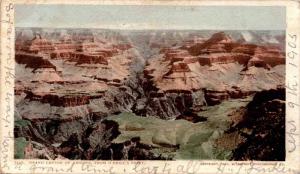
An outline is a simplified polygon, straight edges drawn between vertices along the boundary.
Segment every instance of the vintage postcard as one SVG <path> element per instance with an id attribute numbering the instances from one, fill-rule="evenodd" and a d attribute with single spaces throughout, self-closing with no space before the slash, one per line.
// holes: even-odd
<path id="1" fill-rule="evenodd" d="M 187 174 L 209 173 L 240 174 L 264 174 L 268 173 L 293 174 L 300 173 L 300 125 L 299 104 L 300 5 L 300 1 L 170 1 L 148 1 L 144 0 L 120 1 L 14 0 L 1 0 L 1 78 L 0 173 L 61 173 L 86 174 L 90 173 L 117 174 Z"/>

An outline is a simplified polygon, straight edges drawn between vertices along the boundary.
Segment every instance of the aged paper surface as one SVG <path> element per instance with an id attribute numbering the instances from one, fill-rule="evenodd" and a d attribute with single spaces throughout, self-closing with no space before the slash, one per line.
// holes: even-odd
<path id="1" fill-rule="evenodd" d="M 271 173 L 300 173 L 299 131 L 300 127 L 299 106 L 299 39 L 300 3 L 296 1 L 127 1 L 57 1 L 37 0 L 17 1 L 1 0 L 1 59 L 0 66 L 1 83 L 0 160 L 0 173 L 97 173 L 150 174 L 235 173 L 260 174 Z"/>

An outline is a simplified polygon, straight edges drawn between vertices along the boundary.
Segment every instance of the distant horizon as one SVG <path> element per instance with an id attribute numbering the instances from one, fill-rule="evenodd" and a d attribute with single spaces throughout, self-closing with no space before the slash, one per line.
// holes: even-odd
<path id="1" fill-rule="evenodd" d="M 254 29 L 125 29 L 99 28 L 78 27 L 31 27 L 27 26 L 25 27 L 14 27 L 17 29 L 65 29 L 69 30 L 76 29 L 95 30 L 110 30 L 127 31 L 221 31 L 219 32 L 224 31 L 255 31 L 262 32 L 273 31 L 284 32 L 287 30 L 283 29 L 260 29 L 262 30 Z"/>
<path id="2" fill-rule="evenodd" d="M 51 28 L 78 28 L 124 30 L 284 30 L 286 27 L 286 9 L 282 6 L 173 6 L 151 5 L 30 5 L 15 5 L 15 21 L 16 27 Z"/>

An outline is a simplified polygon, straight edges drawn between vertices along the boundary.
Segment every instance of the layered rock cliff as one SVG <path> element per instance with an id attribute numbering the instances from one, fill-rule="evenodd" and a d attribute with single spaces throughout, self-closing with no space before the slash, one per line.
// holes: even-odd
<path id="1" fill-rule="evenodd" d="M 238 112 L 230 116 L 234 121 L 227 133 L 221 138 L 223 141 L 218 143 L 225 148 L 227 140 L 226 135 L 237 133 L 244 141 L 236 145 L 233 151 L 232 160 L 251 160 L 274 161 L 285 161 L 285 90 L 282 88 L 278 88 L 280 89 L 263 91 L 256 93 L 252 101 L 244 108 Z"/>
<path id="2" fill-rule="evenodd" d="M 224 100 L 231 98 L 241 98 L 262 90 L 276 89 L 284 84 L 284 63 L 285 65 L 284 53 L 280 48 L 272 46 L 272 47 L 250 44 L 241 44 L 222 32 L 213 35 L 207 40 L 203 42 L 179 46 L 172 47 L 162 50 L 159 55 L 148 61 L 144 71 L 144 76 L 148 81 L 146 82 L 147 104 L 147 111 L 143 111 L 145 115 L 153 115 L 152 110 L 156 110 L 155 115 L 162 116 L 165 118 L 173 118 L 186 111 L 192 110 L 198 106 L 211 105 L 218 104 Z"/>
<path id="3" fill-rule="evenodd" d="M 16 117 L 15 136 L 28 143 L 27 149 L 31 158 L 58 159 L 62 158 L 77 159 L 170 159 L 174 157 L 162 157 L 156 151 L 165 146 L 173 151 L 180 150 L 179 144 L 170 141 L 165 142 L 164 138 L 154 136 L 153 140 L 156 145 L 145 143 L 145 139 L 138 135 L 125 141 L 113 142 L 120 134 L 119 123 L 105 120 L 109 116 L 127 112 L 144 117 L 155 117 L 162 120 L 174 120 L 181 124 L 183 120 L 193 123 L 206 122 L 213 126 L 217 124 L 211 117 L 198 114 L 204 112 L 206 107 L 217 106 L 226 100 L 245 98 L 263 90 L 271 90 L 281 87 L 284 83 L 284 51 L 279 44 L 260 44 L 253 42 L 242 41 L 222 32 L 210 35 L 189 31 L 182 32 L 178 31 L 154 31 L 145 32 L 87 31 L 74 30 L 64 34 L 58 30 L 50 32 L 42 32 L 36 37 L 18 35 L 16 57 L 15 105 Z M 140 127 L 134 128 L 136 132 L 144 129 Z M 227 120 L 222 129 L 217 131 L 225 131 Z"/>

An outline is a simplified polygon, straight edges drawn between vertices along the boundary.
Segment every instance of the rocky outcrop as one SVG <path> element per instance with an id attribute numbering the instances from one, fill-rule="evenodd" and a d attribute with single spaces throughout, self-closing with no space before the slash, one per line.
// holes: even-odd
<path id="1" fill-rule="evenodd" d="M 61 50 L 60 51 L 56 51 L 51 53 L 50 56 L 53 59 L 64 59 L 71 62 L 77 62 L 77 64 L 81 64 L 85 63 L 89 64 L 93 64 L 97 63 L 102 64 L 108 64 L 107 60 L 110 56 L 111 57 L 116 54 L 115 52 L 108 50 L 97 50 L 97 52 L 81 52 L 71 51 L 73 52 Z"/>
<path id="2" fill-rule="evenodd" d="M 32 101 L 39 101 L 43 103 L 48 103 L 52 106 L 58 106 L 69 107 L 91 105 L 94 109 L 95 102 L 99 106 L 103 107 L 103 113 L 107 114 L 116 112 L 132 110 L 138 114 L 143 115 L 154 115 L 161 118 L 174 118 L 192 110 L 196 107 L 200 107 L 206 105 L 215 105 L 230 98 L 237 98 L 244 97 L 253 93 L 259 89 L 263 89 L 276 88 L 282 79 L 276 75 L 276 72 L 270 72 L 271 68 L 283 63 L 284 57 L 280 49 L 274 46 L 270 47 L 244 43 L 239 43 L 223 32 L 212 34 L 211 38 L 198 40 L 194 38 L 188 42 L 182 42 L 182 44 L 188 44 L 190 46 L 180 46 L 165 47 L 160 51 L 161 55 L 157 58 L 150 59 L 144 70 L 144 74 L 138 77 L 143 81 L 138 88 L 126 87 L 125 81 L 129 82 L 136 77 L 128 77 L 128 72 L 130 64 L 137 59 L 132 57 L 132 55 L 126 55 L 128 51 L 133 47 L 129 44 L 114 44 L 110 45 L 94 36 L 92 40 L 79 40 L 78 42 L 72 37 L 62 39 L 56 42 L 57 48 L 50 54 L 51 60 L 43 59 L 49 62 L 53 59 L 62 59 L 67 62 L 75 62 L 75 66 L 84 68 L 81 70 L 76 68 L 76 71 L 87 72 L 91 73 L 91 68 L 95 68 L 100 69 L 93 74 L 83 75 L 76 81 L 72 80 L 71 83 L 66 83 L 63 78 L 49 83 L 72 86 L 74 84 L 85 84 L 82 76 L 106 83 L 97 87 L 92 87 L 90 95 L 88 91 L 84 94 L 76 94 L 76 90 L 72 89 L 74 95 L 65 95 L 66 91 L 56 87 L 56 89 L 50 89 L 51 93 L 47 95 L 48 91 L 29 92 L 26 98 Z M 260 73 L 273 74 L 266 77 L 269 79 L 260 79 L 256 75 Z M 119 77 L 110 77 L 111 74 L 123 74 L 124 71 L 127 75 Z M 119 54 L 124 54 L 126 58 L 118 59 L 113 58 Z M 256 87 L 256 81 L 260 81 L 256 89 L 251 89 L 248 83 Z M 261 58 L 263 54 L 268 54 L 272 62 L 265 58 Z M 99 113 L 99 111 L 92 109 L 92 113 Z M 273 81 L 267 85 L 263 81 Z M 69 74 L 70 72 L 61 72 L 61 74 Z M 98 92 L 97 88 L 104 88 Z M 90 70 L 84 70 L 86 66 Z M 230 83 L 228 79 L 234 79 Z M 261 68 L 266 70 L 261 72 Z M 136 98 L 138 102 L 135 105 Z"/>
<path id="3" fill-rule="evenodd" d="M 207 90 L 205 91 L 205 95 L 206 103 L 209 105 L 214 105 L 219 104 L 223 101 L 230 98 L 230 95 L 226 92 L 228 91 L 215 91 Z"/>
<path id="4" fill-rule="evenodd" d="M 185 58 L 185 57 L 189 56 L 189 54 L 186 50 L 176 49 L 169 49 L 167 50 L 162 51 L 160 52 L 164 52 L 165 61 L 166 60 L 170 60 L 174 62 L 176 62 L 176 60 L 181 61 L 179 60 L 184 60 Z"/>
<path id="5" fill-rule="evenodd" d="M 246 66 L 247 68 L 246 69 L 252 66 L 260 68 L 264 68 L 268 70 L 272 69 L 271 68 L 269 64 L 268 64 L 263 60 L 256 57 L 251 58 L 248 62 L 247 66 Z"/>
<path id="6" fill-rule="evenodd" d="M 284 53 L 280 51 L 280 48 L 276 47 L 269 47 L 271 48 L 265 47 L 260 47 L 255 50 L 255 56 L 259 59 L 263 60 L 264 62 L 272 67 L 273 67 L 280 64 L 285 64 L 285 58 Z"/>
<path id="7" fill-rule="evenodd" d="M 119 44 L 117 45 L 113 45 L 113 48 L 117 48 L 116 49 L 124 51 L 129 49 L 132 48 L 132 45 L 128 44 Z"/>
<path id="8" fill-rule="evenodd" d="M 228 53 L 224 52 L 226 53 L 222 53 L 208 54 L 200 55 L 197 57 L 196 58 L 200 64 L 200 65 L 204 66 L 205 65 L 213 66 L 211 65 L 215 63 L 219 64 L 223 64 L 234 63 L 236 62 L 242 65 L 247 65 L 248 62 L 251 58 L 251 56 L 246 54 L 238 53 Z"/>
<path id="9" fill-rule="evenodd" d="M 73 61 L 76 62 L 77 65 L 84 64 L 101 64 L 108 65 L 108 62 L 103 56 L 99 55 L 90 55 L 82 53 L 78 53 L 76 54 L 72 54 L 70 57 L 69 61 Z"/>
<path id="10" fill-rule="evenodd" d="M 203 43 L 196 44 L 188 49 L 189 53 L 194 56 L 200 56 L 201 62 L 199 62 L 203 65 L 215 62 L 225 63 L 237 61 L 241 64 L 245 65 L 250 59 L 254 56 L 264 61 L 272 67 L 280 64 L 284 64 L 284 54 L 279 47 L 263 46 L 252 44 L 241 44 L 238 42 L 236 42 L 223 32 L 215 34 L 209 39 Z M 205 58 L 210 59 L 205 61 Z"/>
<path id="11" fill-rule="evenodd" d="M 183 119 L 193 123 L 203 122 L 207 121 L 207 118 L 205 117 L 200 116 L 191 111 L 186 111 L 184 112 L 180 115 L 177 117 L 176 116 L 176 120 L 178 120 Z"/>
<path id="12" fill-rule="evenodd" d="M 118 124 L 112 121 L 104 121 L 100 123 L 100 122 L 88 126 L 82 131 L 77 133 L 73 133 L 55 149 L 56 152 L 69 159 L 95 159 L 97 155 L 101 155 L 101 152 L 97 153 L 98 151 L 102 151 L 103 149 L 107 149 L 111 144 L 113 139 L 117 137 L 120 133 L 118 129 Z"/>
<path id="13" fill-rule="evenodd" d="M 174 73 L 178 73 L 191 72 L 190 68 L 188 67 L 187 63 L 183 62 L 177 62 L 171 65 L 171 69 L 165 74 L 167 76 Z"/>
<path id="14" fill-rule="evenodd" d="M 255 51 L 258 46 L 259 45 L 251 44 L 238 44 L 240 45 L 236 45 L 236 47 L 232 48 L 231 52 L 236 53 L 241 53 L 250 55 L 254 55 Z"/>
<path id="15" fill-rule="evenodd" d="M 256 94 L 251 102 L 247 105 L 246 110 L 242 119 L 231 128 L 231 131 L 238 130 L 239 134 L 245 138 L 244 142 L 238 145 L 233 154 L 233 160 L 256 160 L 271 161 L 275 160 L 284 161 L 285 157 L 285 90 L 281 88 L 276 90 L 263 91 Z"/>
<path id="16" fill-rule="evenodd" d="M 190 113 L 194 109 L 198 108 L 207 104 L 204 95 L 203 91 L 192 91 L 194 92 L 183 90 L 172 90 L 164 92 L 160 91 L 155 91 L 155 87 L 150 87 L 153 86 L 146 81 L 142 86 L 144 86 L 143 90 L 144 90 L 145 94 L 144 94 L 143 98 L 139 99 L 133 109 L 136 114 L 144 116 L 153 116 L 158 117 L 162 119 L 173 119 L 182 115 L 188 115 L 185 113 Z"/>
<path id="17" fill-rule="evenodd" d="M 279 86 L 284 84 L 284 57 L 283 50 L 273 45 L 260 45 L 237 41 L 232 37 L 223 32 L 215 34 L 208 38 L 197 35 L 170 35 L 170 31 L 158 31 L 162 35 L 139 32 L 122 35 L 114 31 L 92 32 L 73 32 L 67 38 L 57 31 L 46 36 L 45 40 L 51 38 L 54 50 L 40 48 L 40 51 L 21 50 L 24 40 L 20 39 L 16 56 L 16 80 L 15 91 L 17 120 L 30 122 L 26 125 L 17 123 L 15 127 L 15 137 L 24 139 L 29 142 L 25 153 L 30 158 L 63 159 L 88 159 L 123 160 L 132 159 L 137 160 L 167 159 L 156 154 L 157 146 L 176 151 L 181 147 L 175 141 L 164 143 L 164 137 L 157 137 L 150 141 L 156 145 L 145 143 L 142 136 L 131 137 L 123 141 L 115 141 L 123 129 L 119 130 L 118 124 L 113 121 L 105 121 L 106 117 L 125 112 L 133 112 L 137 115 L 147 117 L 157 117 L 150 119 L 164 121 L 186 119 L 192 125 L 198 122 L 218 124 L 211 119 L 218 117 L 206 115 L 201 116 L 197 114 L 215 105 L 216 109 L 224 100 L 241 99 L 261 91 L 275 89 Z M 247 107 L 233 113 L 230 119 L 233 127 L 241 126 L 248 115 L 243 114 L 249 112 Z M 143 123 L 138 126 L 125 126 L 125 131 L 144 131 Z M 227 122 L 227 118 L 222 118 L 222 124 Z M 238 134 L 243 139 L 241 134 L 234 131 L 234 135 Z M 48 149 L 41 153 L 40 149 Z"/>
<path id="18" fill-rule="evenodd" d="M 36 34 L 36 35 L 32 40 L 25 42 L 25 44 L 23 48 L 20 50 L 22 50 L 29 53 L 48 53 L 53 51 L 54 50 L 54 46 L 53 46 L 52 42 L 48 41 L 47 39 L 43 38 L 42 37 L 40 34 Z"/>
<path id="19" fill-rule="evenodd" d="M 28 99 L 34 101 L 39 101 L 43 103 L 47 103 L 53 106 L 68 107 L 84 105 L 89 104 L 89 102 L 90 96 L 80 95 L 79 95 L 67 96 L 69 95 L 61 96 L 49 94 L 41 95 L 37 95 L 29 91 L 27 94 L 26 99 Z M 96 97 L 94 96 L 93 96 L 94 98 Z"/>
<path id="20" fill-rule="evenodd" d="M 108 65 L 108 61 L 111 57 L 116 56 L 116 55 L 128 50 L 133 47 L 129 44 L 121 44 L 109 45 L 105 45 L 105 42 L 86 41 L 78 42 L 60 40 L 60 41 L 54 44 L 54 45 L 56 49 L 50 53 L 50 58 L 53 59 L 62 59 L 66 61 L 72 62 L 76 62 L 76 65 L 89 64 L 94 65 L 92 64 L 97 64 Z"/>
<path id="21" fill-rule="evenodd" d="M 49 131 L 50 135 L 46 136 L 43 138 L 45 141 L 41 143 L 46 143 L 46 146 L 41 144 L 35 141 L 41 141 L 33 137 L 34 141 L 30 139 L 24 150 L 26 158 L 62 159 L 77 159 L 94 160 L 98 159 L 105 160 L 159 160 L 165 159 L 165 158 L 155 155 L 150 151 L 156 147 L 154 147 L 140 143 L 140 138 L 136 137 L 122 143 L 113 143 L 112 140 L 116 138 L 120 134 L 118 126 L 116 122 L 109 120 L 104 120 L 104 121 L 91 124 L 86 123 L 85 127 L 76 127 L 76 133 L 72 132 L 66 128 L 65 131 L 69 132 L 69 136 L 67 136 L 65 140 L 59 141 L 62 143 L 54 143 L 56 142 L 53 138 L 53 131 Z M 15 129 L 15 137 L 32 137 L 32 135 L 29 135 L 30 131 L 28 130 L 24 132 L 19 129 Z M 45 129 L 49 129 L 47 125 Z M 49 144 L 50 141 L 53 144 Z"/>
<path id="22" fill-rule="evenodd" d="M 213 34 L 208 40 L 186 47 L 184 46 L 180 47 L 176 46 L 169 48 L 164 48 L 160 51 L 161 55 L 149 60 L 144 71 L 144 77 L 148 80 L 151 87 L 148 103 L 149 111 L 159 108 L 160 111 L 153 113 L 160 115 L 164 114 L 178 116 L 184 112 L 175 108 L 176 112 L 171 112 L 172 105 L 176 106 L 176 104 L 172 104 L 172 100 L 160 100 L 171 93 L 181 95 L 181 93 L 193 93 L 196 91 L 202 91 L 204 97 L 202 105 L 214 105 L 219 104 L 223 101 L 232 98 L 242 98 L 264 89 L 276 88 L 284 83 L 284 79 L 277 70 L 283 68 L 284 63 L 284 54 L 279 47 L 242 43 L 236 41 L 223 32 Z M 272 69 L 276 66 L 280 66 L 275 70 Z M 148 87 L 145 91 L 149 91 Z M 267 55 L 265 57 L 260 55 Z"/>
<path id="23" fill-rule="evenodd" d="M 74 33 L 70 35 L 65 36 L 59 33 L 47 33 L 53 37 L 51 45 L 56 49 L 49 52 L 31 53 L 27 50 L 17 52 L 15 57 L 17 65 L 16 80 L 16 94 L 25 96 L 20 104 L 22 110 L 26 110 L 25 105 L 36 105 L 36 110 L 47 108 L 48 117 L 60 118 L 64 120 L 81 118 L 88 113 L 98 115 L 93 113 L 101 113 L 100 115 L 107 115 L 112 113 L 130 109 L 137 94 L 125 83 L 132 83 L 136 78 L 134 73 L 135 69 L 132 65 L 136 66 L 140 66 L 141 62 L 137 54 L 130 44 L 119 38 L 117 38 L 122 40 L 117 40 L 113 37 L 111 42 L 99 36 L 89 35 L 84 32 L 79 34 Z M 40 113 L 32 114 L 26 114 L 21 111 L 24 118 L 36 120 L 47 120 L 46 116 Z M 61 113 L 50 113 L 55 110 L 51 107 L 59 107 Z M 75 114 L 77 109 L 82 109 L 85 111 Z M 42 36 L 33 40 L 46 37 L 42 31 Z M 97 109 L 97 105 L 101 105 L 102 109 Z"/>
<path id="24" fill-rule="evenodd" d="M 203 43 L 198 43 L 193 46 L 191 46 L 188 50 L 191 54 L 195 56 L 200 54 L 212 52 L 224 52 L 225 50 L 223 47 L 225 43 L 231 43 L 232 41 L 232 39 L 227 35 L 223 32 L 219 32 L 212 35 L 210 39 L 209 39 Z"/>
<path id="25" fill-rule="evenodd" d="M 14 121 L 15 126 L 14 127 L 14 135 L 16 138 L 19 137 L 29 137 L 30 139 L 30 140 L 38 142 L 45 144 L 48 144 L 49 140 L 48 142 L 47 139 L 36 129 L 36 125 L 31 122 L 32 121 L 21 119 Z"/>
<path id="26" fill-rule="evenodd" d="M 56 70 L 56 66 L 55 66 L 49 61 L 45 59 L 41 56 L 33 54 L 23 53 L 17 53 L 15 56 L 16 63 L 21 64 L 25 64 L 26 69 L 27 68 L 31 68 L 34 71 L 38 69 L 49 68 Z"/>

